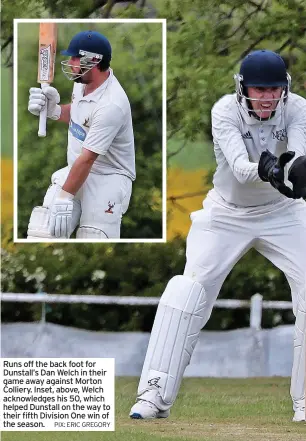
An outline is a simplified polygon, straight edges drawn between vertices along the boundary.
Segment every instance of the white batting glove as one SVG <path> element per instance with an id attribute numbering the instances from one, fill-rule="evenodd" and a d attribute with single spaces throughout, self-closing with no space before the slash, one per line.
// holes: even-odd
<path id="1" fill-rule="evenodd" d="M 55 88 L 50 86 L 47 86 L 42 89 L 40 88 L 30 88 L 29 93 L 30 93 L 28 107 L 29 112 L 35 115 L 35 116 L 39 116 L 40 113 L 44 107 L 46 103 L 47 98 L 47 117 L 51 119 L 55 120 L 59 119 L 61 112 L 61 108 L 58 104 L 60 101 L 60 96 L 58 92 Z"/>
<path id="2" fill-rule="evenodd" d="M 49 231 L 52 236 L 59 238 L 69 238 L 71 233 L 72 233 L 71 229 L 73 206 L 73 200 L 74 196 L 71 194 L 62 190 L 59 196 L 55 200 L 52 206 L 49 227 Z"/>

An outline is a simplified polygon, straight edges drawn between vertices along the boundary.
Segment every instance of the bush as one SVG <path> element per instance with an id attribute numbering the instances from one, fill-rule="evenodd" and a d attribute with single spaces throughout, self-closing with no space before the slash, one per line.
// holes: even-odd
<path id="1" fill-rule="evenodd" d="M 2 291 L 7 292 L 23 292 L 27 293 L 44 292 L 55 294 L 78 294 L 159 297 L 164 290 L 168 280 L 176 274 L 182 274 L 185 262 L 185 241 L 179 237 L 165 244 L 55 244 L 46 245 L 36 244 L 18 244 L 18 248 L 11 246 L 10 251 L 3 250 L 2 263 Z M 150 331 L 155 313 L 155 307 L 133 307 L 108 305 L 64 304 L 51 304 L 47 317 L 50 322 L 87 329 L 112 331 L 127 330 Z M 261 293 L 266 300 L 289 300 L 289 289 L 284 277 L 275 267 L 254 251 L 250 251 L 235 267 L 225 282 L 219 298 L 248 299 L 257 292 Z M 249 326 L 249 309 L 234 310 L 215 309 L 206 329 L 230 329 Z M 37 304 L 8 303 L 2 302 L 2 319 L 6 322 L 21 320 L 26 321 L 37 320 L 40 315 L 41 306 Z M 291 323 L 293 319 L 292 313 L 281 313 L 274 311 L 264 315 L 263 325 L 268 327 L 283 323 Z"/>

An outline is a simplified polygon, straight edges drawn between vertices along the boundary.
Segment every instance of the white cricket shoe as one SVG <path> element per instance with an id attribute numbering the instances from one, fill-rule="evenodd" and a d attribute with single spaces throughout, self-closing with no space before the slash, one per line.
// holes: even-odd
<path id="1" fill-rule="evenodd" d="M 148 401 L 140 399 L 135 403 L 131 409 L 129 416 L 133 419 L 149 419 L 162 418 L 166 418 L 170 415 L 170 410 L 166 410 L 164 411 L 160 410 L 152 403 Z"/>
<path id="2" fill-rule="evenodd" d="M 305 409 L 300 409 L 296 410 L 292 421 L 295 422 L 297 422 L 306 421 L 305 414 Z"/>

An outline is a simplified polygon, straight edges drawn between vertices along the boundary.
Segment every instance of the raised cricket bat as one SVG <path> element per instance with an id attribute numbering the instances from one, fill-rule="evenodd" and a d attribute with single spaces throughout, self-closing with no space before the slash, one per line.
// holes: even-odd
<path id="1" fill-rule="evenodd" d="M 57 38 L 57 23 L 47 23 L 40 23 L 39 34 L 39 45 L 38 68 L 38 81 L 41 85 L 42 89 L 52 83 L 54 79 L 54 72 L 56 52 Z M 47 106 L 47 100 L 45 105 L 40 114 L 38 136 L 41 137 L 46 137 Z"/>

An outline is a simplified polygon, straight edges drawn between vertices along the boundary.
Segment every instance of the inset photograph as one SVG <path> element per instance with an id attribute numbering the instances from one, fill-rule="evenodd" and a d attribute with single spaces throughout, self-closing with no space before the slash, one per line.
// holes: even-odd
<path id="1" fill-rule="evenodd" d="M 14 20 L 15 51 L 14 144 L 15 185 L 14 242 L 105 242 L 166 242 L 165 160 L 165 82 L 166 78 L 165 55 L 165 20 L 19 20 Z"/>

